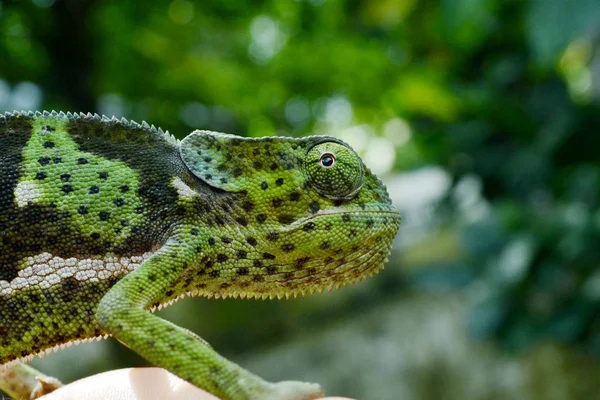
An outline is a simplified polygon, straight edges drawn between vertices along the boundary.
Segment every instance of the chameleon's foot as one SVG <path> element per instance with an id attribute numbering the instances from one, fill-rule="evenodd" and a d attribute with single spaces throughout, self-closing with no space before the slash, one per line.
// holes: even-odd
<path id="1" fill-rule="evenodd" d="M 269 385 L 269 389 L 268 393 L 264 393 L 259 395 L 255 400 L 309 400 L 318 399 L 324 396 L 323 390 L 321 389 L 320 385 L 311 383 L 295 381 L 283 381 Z"/>
<path id="2" fill-rule="evenodd" d="M 50 393 L 62 386 L 62 382 L 55 378 L 49 377 L 44 375 L 40 375 L 35 377 L 37 383 L 34 387 L 31 393 L 30 398 L 32 400 L 37 399 L 42 396 L 46 394 Z"/>
<path id="3" fill-rule="evenodd" d="M 31 367 L 22 363 L 17 363 L 9 369 L 0 372 L 0 390 L 3 390 L 13 398 L 18 399 L 36 399 L 57 389 L 63 385 L 57 378 L 50 377 Z"/>

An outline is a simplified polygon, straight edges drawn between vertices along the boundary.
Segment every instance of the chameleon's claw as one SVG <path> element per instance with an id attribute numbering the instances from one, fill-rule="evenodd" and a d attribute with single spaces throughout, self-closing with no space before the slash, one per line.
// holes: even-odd
<path id="1" fill-rule="evenodd" d="M 37 380 L 37 383 L 33 389 L 30 398 L 32 400 L 37 399 L 44 395 L 50 393 L 63 386 L 62 382 L 56 378 L 50 377 L 43 375 L 39 375 L 34 378 Z"/>

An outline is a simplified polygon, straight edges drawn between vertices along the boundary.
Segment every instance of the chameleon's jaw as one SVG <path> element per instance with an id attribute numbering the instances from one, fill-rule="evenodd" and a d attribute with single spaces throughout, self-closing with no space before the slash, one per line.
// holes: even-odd
<path id="1" fill-rule="evenodd" d="M 186 296 L 261 298 L 272 298 L 293 297 L 345 286 L 361 280 L 378 272 L 387 260 L 393 240 L 400 224 L 400 214 L 390 207 L 379 207 L 368 210 L 356 210 L 319 213 L 291 225 L 281 233 L 277 245 L 285 244 L 287 240 L 298 244 L 298 249 L 287 253 L 277 253 L 271 263 L 255 269 L 244 275 L 237 274 L 235 269 L 252 260 L 239 260 L 227 269 L 222 269 L 220 275 L 232 277 L 226 282 L 216 279 L 210 279 L 205 272 L 198 284 L 186 290 Z M 269 251 L 274 250 L 274 246 L 264 250 Z"/>

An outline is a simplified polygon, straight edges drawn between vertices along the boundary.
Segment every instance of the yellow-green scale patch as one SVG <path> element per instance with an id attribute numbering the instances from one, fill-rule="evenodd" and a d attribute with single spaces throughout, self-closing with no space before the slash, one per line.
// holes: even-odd
<path id="1" fill-rule="evenodd" d="M 122 243 L 129 235 L 133 226 L 137 225 L 141 220 L 142 216 L 134 212 L 142 204 L 136 194 L 139 180 L 137 172 L 131 169 L 123 161 L 106 159 L 90 153 L 80 151 L 77 144 L 66 131 L 67 119 L 57 116 L 40 118 L 34 117 L 31 137 L 24 148 L 22 154 L 23 160 L 21 178 L 15 190 L 15 199 L 17 206 L 40 205 L 53 207 L 69 216 L 72 224 L 82 235 L 108 242 L 116 246 Z"/>

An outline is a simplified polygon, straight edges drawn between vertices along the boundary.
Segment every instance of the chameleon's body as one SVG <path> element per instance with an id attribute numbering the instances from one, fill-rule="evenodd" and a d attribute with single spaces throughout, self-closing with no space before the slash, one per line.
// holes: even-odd
<path id="1" fill-rule="evenodd" d="M 158 129 L 137 123 L 82 114 L 32 113 L 0 114 L 0 366 L 8 366 L 64 343 L 110 334 L 155 364 L 225 399 L 311 399 L 319 395 L 319 386 L 296 382 L 268 383 L 218 355 L 199 337 L 151 314 L 148 310 L 186 295 L 258 297 L 290 296 L 350 283 L 380 269 L 401 221 L 380 181 L 364 167 L 356 154 L 339 140 L 327 137 L 249 139 L 211 132 L 195 132 L 180 142 Z"/>

